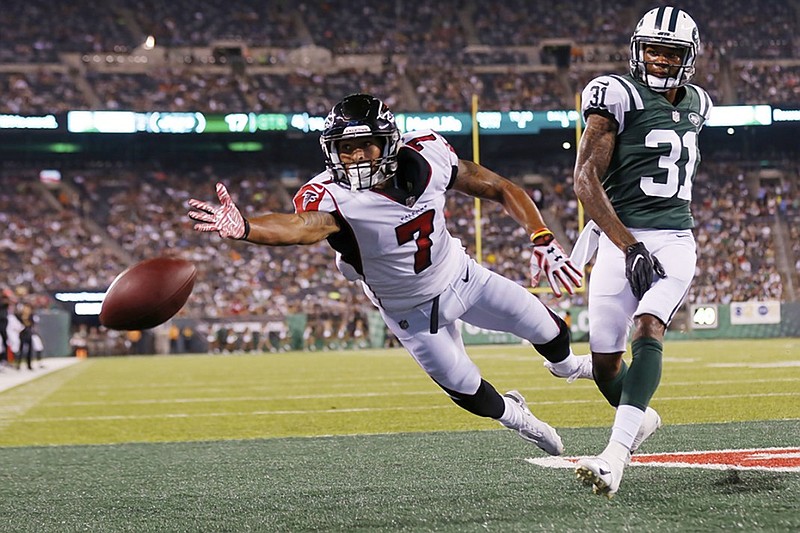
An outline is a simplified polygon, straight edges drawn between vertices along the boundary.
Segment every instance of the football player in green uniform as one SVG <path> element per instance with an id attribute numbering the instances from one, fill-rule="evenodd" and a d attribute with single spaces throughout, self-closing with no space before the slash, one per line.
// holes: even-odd
<path id="1" fill-rule="evenodd" d="M 616 493 L 631 453 L 662 424 L 659 415 L 648 405 L 660 381 L 663 337 L 667 326 L 685 298 L 695 272 L 696 248 L 692 230 L 694 223 L 690 208 L 692 181 L 700 161 L 698 134 L 709 117 L 713 102 L 702 88 L 688 83 L 693 75 L 700 41 L 696 24 L 685 11 L 665 6 L 649 10 L 638 23 L 631 40 L 630 74 L 595 77 L 582 92 L 582 108 L 586 126 L 578 151 L 574 177 L 575 192 L 592 220 L 584 232 L 595 234 L 597 257 L 589 288 L 590 341 L 596 385 L 616 412 L 608 446 L 597 456 L 580 459 L 575 474 L 597 493 L 611 497 Z M 622 358 L 632 326 L 632 361 L 629 367 Z"/>

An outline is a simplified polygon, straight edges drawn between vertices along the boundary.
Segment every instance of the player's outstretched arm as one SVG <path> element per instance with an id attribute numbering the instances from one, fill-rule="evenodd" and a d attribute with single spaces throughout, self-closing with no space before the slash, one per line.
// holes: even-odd
<path id="1" fill-rule="evenodd" d="M 513 219 L 526 229 L 530 237 L 533 249 L 530 263 L 531 285 L 536 286 L 543 272 L 555 294 L 559 298 L 562 294 L 562 288 L 572 295 L 576 289 L 582 286 L 582 272 L 573 265 L 569 257 L 547 227 L 536 205 L 524 189 L 484 167 L 473 162 L 459 159 L 458 173 L 453 187 L 460 192 L 484 199 L 499 202 Z"/>
<path id="2" fill-rule="evenodd" d="M 312 244 L 318 242 L 339 231 L 338 221 L 329 213 L 319 212 L 309 212 L 297 214 L 269 213 L 248 219 L 244 217 L 231 198 L 226 188 L 222 183 L 218 183 L 216 189 L 219 205 L 191 198 L 188 203 L 193 209 L 189 211 L 188 216 L 198 222 L 193 229 L 203 232 L 217 232 L 221 237 L 242 240 L 258 244 L 277 245 Z"/>
<path id="3" fill-rule="evenodd" d="M 472 196 L 500 203 L 505 209 L 507 213 L 531 235 L 546 226 L 541 214 L 530 196 L 520 187 L 509 180 L 482 166 L 471 161 L 459 160 L 458 172 L 453 188 L 458 191 Z"/>
<path id="4" fill-rule="evenodd" d="M 310 211 L 296 214 L 270 213 L 254 217 L 250 221 L 250 232 L 246 240 L 257 244 L 280 245 L 290 245 L 299 244 L 304 245 L 313 244 L 321 241 L 340 230 L 340 226 L 332 214 L 325 212 Z"/>

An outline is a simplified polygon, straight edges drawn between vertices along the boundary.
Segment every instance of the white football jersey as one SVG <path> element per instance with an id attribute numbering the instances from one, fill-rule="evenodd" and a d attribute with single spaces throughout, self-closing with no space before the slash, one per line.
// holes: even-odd
<path id="1" fill-rule="evenodd" d="M 437 296 L 466 269 L 468 258 L 460 241 L 448 233 L 445 218 L 445 193 L 452 184 L 457 171 L 458 157 L 443 137 L 428 129 L 404 134 L 398 156 L 398 168 L 394 187 L 354 191 L 336 183 L 328 172 L 318 174 L 302 187 L 294 197 L 295 212 L 319 211 L 332 213 L 339 221 L 342 230 L 327 239 L 337 253 L 337 267 L 348 280 L 363 282 L 366 293 L 376 305 L 391 311 L 410 309 Z"/>

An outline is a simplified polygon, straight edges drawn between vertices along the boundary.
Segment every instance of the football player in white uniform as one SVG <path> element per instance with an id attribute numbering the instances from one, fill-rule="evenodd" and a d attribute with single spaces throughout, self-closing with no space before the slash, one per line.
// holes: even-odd
<path id="1" fill-rule="evenodd" d="M 681 9 L 665 6 L 649 10 L 638 23 L 631 39 L 630 74 L 601 76 L 589 82 L 581 97 L 586 126 L 578 151 L 574 180 L 576 194 L 593 220 L 578 242 L 590 242 L 597 227 L 602 231 L 589 289 L 589 314 L 590 342 L 596 386 L 617 411 L 608 446 L 597 456 L 580 460 L 576 471 L 579 478 L 594 487 L 594 492 L 611 497 L 616 493 L 631 453 L 661 425 L 661 418 L 649 405 L 660 381 L 664 333 L 667 325 L 685 298 L 695 272 L 696 252 L 692 230 L 694 223 L 690 208 L 692 180 L 700 160 L 697 137 L 710 114 L 712 102 L 705 90 L 690 83 L 699 46 L 698 28 L 690 16 Z M 632 361 L 629 368 L 622 358 L 632 326 Z"/>
<path id="2" fill-rule="evenodd" d="M 557 295 L 581 286 L 581 275 L 548 229 L 534 203 L 524 190 L 480 165 L 459 159 L 444 138 L 429 129 L 400 135 L 393 116 L 382 101 L 370 95 L 355 94 L 336 104 L 326 119 L 321 141 L 328 169 L 311 179 L 294 195 L 295 214 L 270 213 L 244 220 L 222 183 L 217 184 L 218 205 L 191 199 L 189 216 L 196 221 L 195 230 L 217 232 L 222 236 L 267 245 L 313 244 L 326 239 L 336 251 L 336 265 L 346 278 L 360 284 L 387 324 L 415 360 L 457 405 L 479 416 L 493 418 L 553 456 L 563 453 L 563 443 L 554 428 L 532 415 L 522 395 L 513 390 L 502 396 L 484 379 L 466 351 L 455 322 L 459 319 L 482 328 L 509 332 L 527 340 L 547 359 L 547 366 L 556 376 L 591 378 L 590 357 L 572 355 L 567 325 L 525 288 L 479 265 L 466 254 L 460 241 L 449 234 L 445 221 L 445 193 L 450 189 L 500 203 L 530 233 L 533 250 L 531 268 L 534 278 L 543 272 Z"/>

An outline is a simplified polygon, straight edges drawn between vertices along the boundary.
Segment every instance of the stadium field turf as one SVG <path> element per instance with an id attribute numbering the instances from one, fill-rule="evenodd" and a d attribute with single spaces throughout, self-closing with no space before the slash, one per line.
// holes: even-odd
<path id="1" fill-rule="evenodd" d="M 470 347 L 474 360 L 499 391 L 517 387 L 527 398 L 535 414 L 558 428 L 566 445 L 566 462 L 550 461 L 541 451 L 489 420 L 479 419 L 455 407 L 402 350 L 244 355 L 153 356 L 91 359 L 0 393 L 0 531 L 716 531 L 800 531 L 800 340 L 796 339 L 667 342 L 662 383 L 652 403 L 666 425 L 644 445 L 626 473 L 619 494 L 610 501 L 592 494 L 575 479 L 568 462 L 576 456 L 597 453 L 605 444 L 613 413 L 590 381 L 568 383 L 550 376 L 529 346 Z M 690 468 L 675 466 L 677 454 L 658 466 L 646 461 L 678 452 L 749 449 L 748 464 L 729 465 L 720 454 L 706 454 Z"/>

